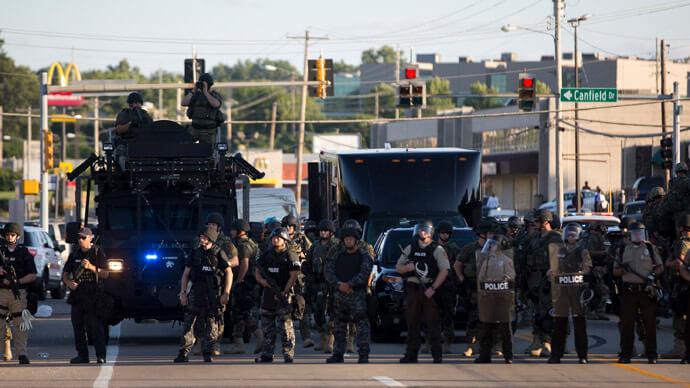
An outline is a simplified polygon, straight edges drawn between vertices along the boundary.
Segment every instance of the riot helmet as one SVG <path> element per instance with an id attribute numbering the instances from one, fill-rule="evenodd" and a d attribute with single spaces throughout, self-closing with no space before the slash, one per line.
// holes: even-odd
<path id="1" fill-rule="evenodd" d="M 244 232 L 249 233 L 251 229 L 249 222 L 243 219 L 238 219 L 232 222 L 232 229 L 237 231 L 240 232 Z"/>
<path id="2" fill-rule="evenodd" d="M 522 223 L 519 217 L 515 216 L 511 216 L 508 220 L 507 223 L 509 228 L 514 229 L 518 229 L 521 227 Z"/>
<path id="3" fill-rule="evenodd" d="M 137 92 L 133 92 L 128 95 L 127 102 L 129 104 L 134 103 L 138 103 L 143 104 L 143 99 L 141 94 Z"/>
<path id="4" fill-rule="evenodd" d="M 573 237 L 578 242 L 582 233 L 582 228 L 578 223 L 571 222 L 566 225 L 563 229 L 562 238 L 565 243 L 569 243 L 569 238 Z"/>
<path id="5" fill-rule="evenodd" d="M 225 227 L 224 226 L 224 219 L 223 215 L 217 212 L 212 212 L 207 215 L 205 222 L 205 224 L 212 223 L 216 224 L 217 225 L 221 228 Z"/>
<path id="6" fill-rule="evenodd" d="M 439 238 L 445 242 L 449 240 L 452 235 L 453 230 L 453 226 L 450 222 L 446 220 L 442 220 L 437 224 L 436 229 L 439 234 Z M 447 233 L 449 238 L 445 239 L 444 239 L 440 237 L 441 233 Z"/>
<path id="7" fill-rule="evenodd" d="M 290 241 L 290 237 L 286 229 L 282 227 L 279 227 L 274 230 L 273 231 L 270 236 L 272 240 L 274 237 L 278 237 L 288 242 Z"/>
<path id="8" fill-rule="evenodd" d="M 205 73 L 201 75 L 200 75 L 198 79 L 198 81 L 205 81 L 209 89 L 213 84 L 214 82 L 212 77 L 209 73 Z"/>
<path id="9" fill-rule="evenodd" d="M 5 235 L 9 233 L 14 233 L 19 236 L 23 235 L 23 228 L 19 224 L 12 222 L 5 224 L 3 231 L 3 235 Z"/>
<path id="10" fill-rule="evenodd" d="M 346 228 L 351 227 L 359 230 L 361 234 L 362 231 L 362 228 L 360 224 L 357 220 L 353 219 L 348 219 L 342 224 L 342 228 Z"/>
<path id="11" fill-rule="evenodd" d="M 630 225 L 629 230 L 630 238 L 632 242 L 638 244 L 643 242 L 647 240 L 647 233 L 646 228 L 644 224 L 640 222 L 636 222 Z"/>
<path id="12" fill-rule="evenodd" d="M 424 221 L 424 222 L 416 224 L 414 227 L 413 234 L 413 239 L 420 239 L 420 232 L 424 231 L 430 239 L 433 236 L 434 232 L 434 228 L 433 224 L 429 221 Z"/>
<path id="13" fill-rule="evenodd" d="M 336 229 L 335 223 L 332 220 L 328 219 L 324 219 L 319 222 L 318 226 L 318 230 L 321 231 L 328 231 L 332 233 L 334 233 Z"/>

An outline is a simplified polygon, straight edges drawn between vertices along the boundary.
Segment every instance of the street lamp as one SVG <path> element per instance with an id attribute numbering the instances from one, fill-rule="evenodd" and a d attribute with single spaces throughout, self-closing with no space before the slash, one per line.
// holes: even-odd
<path id="1" fill-rule="evenodd" d="M 576 208 L 576 212 L 581 212 L 581 200 L 580 177 L 580 154 L 579 133 L 578 118 L 579 120 L 578 103 L 575 102 L 574 120 L 575 134 L 575 174 Z M 579 88 L 579 71 L 578 48 L 578 28 L 581 22 L 590 18 L 593 14 L 585 14 L 578 18 L 571 18 L 566 22 L 570 23 L 574 30 L 574 71 L 575 73 L 574 78 L 575 88 Z"/>

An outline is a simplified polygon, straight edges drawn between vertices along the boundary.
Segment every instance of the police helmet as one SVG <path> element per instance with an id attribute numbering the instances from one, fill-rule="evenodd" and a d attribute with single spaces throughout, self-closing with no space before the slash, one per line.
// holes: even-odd
<path id="1" fill-rule="evenodd" d="M 630 238 L 633 243 L 640 243 L 647 240 L 647 233 L 646 228 L 644 224 L 640 222 L 636 222 L 631 224 L 629 228 Z"/>
<path id="2" fill-rule="evenodd" d="M 442 220 L 437 224 L 436 229 L 439 233 L 448 233 L 452 235 L 453 229 L 453 225 L 447 220 Z"/>
<path id="3" fill-rule="evenodd" d="M 496 234 L 491 238 L 494 240 L 498 243 L 501 250 L 507 250 L 512 248 L 511 243 L 507 236 L 503 234 Z"/>
<path id="4" fill-rule="evenodd" d="M 137 103 L 143 104 L 143 98 L 141 94 L 137 92 L 133 92 L 128 95 L 127 102 L 128 104 L 133 103 Z"/>
<path id="5" fill-rule="evenodd" d="M 665 190 L 661 187 L 656 186 L 648 194 L 646 198 L 646 201 L 651 201 L 664 196 L 666 195 Z"/>
<path id="6" fill-rule="evenodd" d="M 424 222 L 416 224 L 413 231 L 413 238 L 419 238 L 419 232 L 422 231 L 426 232 L 430 237 L 433 236 L 434 232 L 434 228 L 433 224 L 429 221 L 424 221 Z"/>
<path id="7" fill-rule="evenodd" d="M 274 230 L 273 231 L 270 236 L 271 238 L 275 237 L 279 237 L 288 242 L 290 241 L 290 237 L 289 234 L 286 229 L 282 227 L 279 227 Z"/>
<path id="8" fill-rule="evenodd" d="M 318 230 L 321 231 L 329 231 L 332 233 L 334 233 L 336 229 L 335 223 L 332 220 L 328 219 L 324 219 L 319 222 L 318 226 Z"/>
<path id="9" fill-rule="evenodd" d="M 206 82 L 208 87 L 210 87 L 212 86 L 214 82 L 212 77 L 209 73 L 205 73 L 201 75 L 200 75 L 198 79 L 198 81 L 202 81 Z"/>
<path id="10" fill-rule="evenodd" d="M 353 237 L 357 240 L 358 240 L 362 237 L 360 233 L 356 228 L 350 227 L 346 227 L 341 230 L 341 238 L 349 237 Z"/>
<path id="11" fill-rule="evenodd" d="M 266 225 L 266 229 L 268 233 L 271 233 L 282 226 L 279 220 L 272 220 Z"/>
<path id="12" fill-rule="evenodd" d="M 637 221 L 634 217 L 628 216 L 626 216 L 621 219 L 620 228 L 623 229 L 629 229 L 631 225 Z"/>
<path id="13" fill-rule="evenodd" d="M 23 234 L 23 229 L 19 224 L 12 222 L 5 224 L 3 231 L 3 234 L 14 233 L 20 236 Z"/>
<path id="14" fill-rule="evenodd" d="M 687 173 L 688 171 L 688 167 L 686 163 L 685 162 L 681 162 L 676 165 L 676 172 L 683 172 Z"/>
<path id="15" fill-rule="evenodd" d="M 318 231 L 318 227 L 316 222 L 312 220 L 309 220 L 305 222 L 304 230 L 307 232 L 316 231 Z"/>
<path id="16" fill-rule="evenodd" d="M 249 222 L 243 219 L 238 219 L 232 222 L 232 229 L 235 230 L 239 232 L 244 232 L 248 233 L 251 229 Z"/>
<path id="17" fill-rule="evenodd" d="M 631 231 L 636 230 L 646 230 L 646 229 L 645 225 L 641 222 L 634 222 L 629 226 L 629 230 Z"/>
<path id="18" fill-rule="evenodd" d="M 207 223 L 205 224 L 212 223 L 219 225 L 221 228 L 224 227 L 224 219 L 223 215 L 217 212 L 214 212 L 207 215 L 205 223 Z"/>
<path id="19" fill-rule="evenodd" d="M 299 227 L 299 221 L 296 216 L 290 215 L 286 215 L 288 216 L 283 217 L 281 224 L 283 227 L 292 226 L 296 229 Z"/>
<path id="20" fill-rule="evenodd" d="M 360 231 L 361 234 L 362 228 L 360 224 L 357 220 L 353 219 L 347 219 L 342 225 L 343 228 L 346 228 L 351 227 L 356 229 Z"/>
<path id="21" fill-rule="evenodd" d="M 535 217 L 538 223 L 550 222 L 553 221 L 553 215 L 549 210 L 545 209 L 541 209 L 537 211 L 536 217 Z"/>
<path id="22" fill-rule="evenodd" d="M 572 222 L 570 223 L 569 223 L 563 228 L 563 232 L 562 237 L 564 242 L 567 242 L 568 238 L 569 237 L 574 235 L 575 239 L 579 241 L 582 231 L 582 227 L 577 223 Z"/>
<path id="23" fill-rule="evenodd" d="M 535 215 L 533 210 L 530 210 L 524 217 L 524 222 L 527 224 L 534 223 L 535 221 Z"/>
<path id="24" fill-rule="evenodd" d="M 684 213 L 686 214 L 682 214 L 678 217 L 677 224 L 679 228 L 686 228 L 690 229 L 690 213 Z"/>
<path id="25" fill-rule="evenodd" d="M 522 223 L 519 217 L 515 216 L 511 216 L 508 220 L 507 224 L 508 224 L 509 227 L 514 229 L 519 228 L 522 224 Z"/>
<path id="26" fill-rule="evenodd" d="M 488 233 L 488 232 L 492 231 L 492 227 L 493 227 L 492 223 L 490 219 L 485 217 L 481 219 L 481 220 L 474 228 L 475 233 L 479 235 Z"/>

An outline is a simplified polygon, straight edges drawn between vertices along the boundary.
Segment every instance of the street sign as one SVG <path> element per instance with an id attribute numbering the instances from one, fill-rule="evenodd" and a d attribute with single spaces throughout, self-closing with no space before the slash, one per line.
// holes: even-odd
<path id="1" fill-rule="evenodd" d="M 618 98 L 618 90 L 614 88 L 561 88 L 560 101 L 563 102 L 617 102 Z"/>
<path id="2" fill-rule="evenodd" d="M 84 104 L 84 97 L 82 96 L 72 95 L 72 92 L 57 92 L 48 94 L 48 106 L 80 106 Z"/>

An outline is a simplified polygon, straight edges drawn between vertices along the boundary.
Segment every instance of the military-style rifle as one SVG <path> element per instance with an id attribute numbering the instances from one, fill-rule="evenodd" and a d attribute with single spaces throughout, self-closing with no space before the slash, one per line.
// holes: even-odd
<path id="1" fill-rule="evenodd" d="M 284 305 L 288 304 L 287 296 L 283 295 L 277 283 L 274 279 L 267 275 L 264 269 L 260 263 L 256 263 L 256 268 L 257 267 L 261 275 L 264 279 L 269 284 L 270 288 L 278 298 Z"/>

